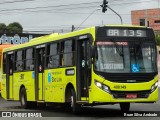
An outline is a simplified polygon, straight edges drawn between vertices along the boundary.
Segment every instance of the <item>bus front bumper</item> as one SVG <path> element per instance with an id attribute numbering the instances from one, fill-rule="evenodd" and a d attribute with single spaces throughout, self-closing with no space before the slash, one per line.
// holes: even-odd
<path id="1" fill-rule="evenodd" d="M 104 91 L 103 90 L 98 88 L 94 89 L 94 96 L 93 94 L 89 102 L 90 103 L 97 103 L 95 102 L 104 103 L 116 103 L 123 102 L 140 103 L 150 103 L 158 101 L 158 88 L 159 90 L 158 86 L 153 92 L 148 91 L 150 90 L 138 91 L 130 91 L 132 92 L 126 91 L 121 91 L 115 92 L 117 91 L 111 91 L 111 93 L 108 93 Z"/>

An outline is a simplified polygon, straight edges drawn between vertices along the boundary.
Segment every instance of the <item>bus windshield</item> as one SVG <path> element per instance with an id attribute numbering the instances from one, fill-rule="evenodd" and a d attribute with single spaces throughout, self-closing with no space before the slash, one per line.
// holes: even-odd
<path id="1" fill-rule="evenodd" d="M 150 42 L 134 41 L 122 42 L 104 41 L 99 41 L 97 42 L 96 43 L 96 50 L 95 65 L 95 70 L 100 72 L 117 73 L 151 73 L 156 71 L 156 48 L 154 43 Z"/>

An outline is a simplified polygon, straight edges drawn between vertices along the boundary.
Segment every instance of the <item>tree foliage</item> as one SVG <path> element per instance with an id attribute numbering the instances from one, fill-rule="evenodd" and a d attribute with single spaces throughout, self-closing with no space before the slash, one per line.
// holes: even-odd
<path id="1" fill-rule="evenodd" d="M 5 33 L 6 31 L 6 25 L 4 23 L 0 23 L 0 33 Z"/>
<path id="2" fill-rule="evenodd" d="M 160 46 L 160 34 L 155 34 L 155 38 L 158 46 Z"/>
<path id="3" fill-rule="evenodd" d="M 7 27 L 7 32 L 10 33 L 22 33 L 23 31 L 23 27 L 21 26 L 22 25 L 17 22 L 12 22 L 14 23 L 10 23 Z"/>
<path id="4" fill-rule="evenodd" d="M 0 23 L 0 33 L 22 33 L 23 32 L 23 28 L 22 25 L 17 22 L 12 22 L 14 23 L 10 23 L 7 27 L 4 23 Z"/>

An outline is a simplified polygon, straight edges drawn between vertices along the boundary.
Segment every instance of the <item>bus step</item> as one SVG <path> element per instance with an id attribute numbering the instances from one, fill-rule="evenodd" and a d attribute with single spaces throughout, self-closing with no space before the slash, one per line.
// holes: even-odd
<path id="1" fill-rule="evenodd" d="M 37 103 L 45 103 L 45 101 L 37 101 Z"/>
<path id="2" fill-rule="evenodd" d="M 15 99 L 11 98 L 9 99 L 6 100 L 8 101 L 13 101 Z"/>
<path id="3" fill-rule="evenodd" d="M 89 101 L 76 101 L 76 103 L 83 103 L 81 104 L 89 103 Z"/>

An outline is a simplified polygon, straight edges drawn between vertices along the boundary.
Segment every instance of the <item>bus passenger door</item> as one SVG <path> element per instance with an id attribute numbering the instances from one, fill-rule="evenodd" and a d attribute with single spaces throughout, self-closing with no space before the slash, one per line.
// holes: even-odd
<path id="1" fill-rule="evenodd" d="M 88 101 L 88 99 L 87 99 L 89 95 L 88 88 L 90 84 L 90 79 L 91 79 L 90 75 L 91 73 L 91 69 L 89 63 L 89 47 L 90 43 L 88 37 L 87 39 L 79 40 L 77 42 L 77 46 L 76 44 L 77 48 L 77 100 L 80 101 Z"/>
<path id="2" fill-rule="evenodd" d="M 44 61 L 45 49 L 45 45 L 39 45 L 41 46 L 36 46 L 36 53 L 35 51 L 36 57 L 35 62 L 36 66 L 35 73 L 35 86 L 36 96 L 36 100 L 41 101 L 45 100 L 44 99 L 43 95 L 44 91 L 43 92 L 44 81 L 43 76 L 44 78 Z"/>
<path id="3" fill-rule="evenodd" d="M 7 99 L 13 99 L 13 52 L 11 52 L 7 54 L 6 59 L 7 57 L 6 61 L 7 65 L 6 63 L 6 87 Z"/>

